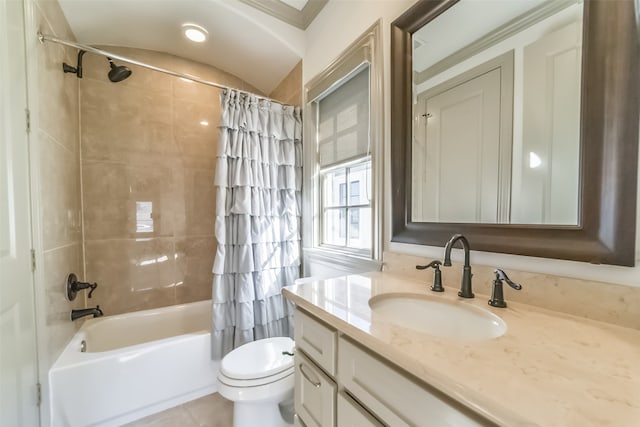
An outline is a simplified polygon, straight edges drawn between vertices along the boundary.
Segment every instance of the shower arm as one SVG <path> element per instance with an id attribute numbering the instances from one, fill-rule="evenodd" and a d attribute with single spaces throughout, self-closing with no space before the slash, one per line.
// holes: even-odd
<path id="1" fill-rule="evenodd" d="M 114 53 L 110 52 L 87 45 L 60 39 L 54 36 L 45 34 L 39 31 L 36 33 L 40 43 L 44 43 L 45 41 L 83 50 L 131 64 L 155 71 L 170 75 L 176 77 L 186 79 L 191 81 L 225 90 L 233 90 L 243 94 L 256 96 L 257 98 L 282 104 L 281 102 L 267 97 L 254 94 L 249 92 L 219 84 L 218 83 L 202 79 L 195 76 L 174 71 L 159 67 L 139 61 Z"/>

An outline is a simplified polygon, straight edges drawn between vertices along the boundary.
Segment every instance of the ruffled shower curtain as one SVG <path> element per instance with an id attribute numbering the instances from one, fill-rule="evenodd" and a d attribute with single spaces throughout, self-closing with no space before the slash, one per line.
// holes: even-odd
<path id="1" fill-rule="evenodd" d="M 218 154 L 215 177 L 216 195 L 216 210 L 215 233 L 218 243 L 213 269 L 213 304 L 212 357 L 217 360 L 233 349 L 245 343 L 267 337 L 292 335 L 292 306 L 281 294 L 282 287 L 293 283 L 299 277 L 300 261 L 300 231 L 302 170 L 301 115 L 299 107 L 283 105 L 232 90 L 227 90 L 221 95 L 222 111 Z"/>

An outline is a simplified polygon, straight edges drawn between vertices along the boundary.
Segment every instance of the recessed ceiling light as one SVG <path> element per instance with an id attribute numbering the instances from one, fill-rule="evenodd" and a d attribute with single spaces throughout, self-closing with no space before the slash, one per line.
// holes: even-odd
<path id="1" fill-rule="evenodd" d="M 209 124 L 209 122 L 204 120 L 200 121 L 200 124 L 203 126 L 208 126 Z"/>
<path id="2" fill-rule="evenodd" d="M 203 42 L 207 39 L 208 33 L 203 27 L 193 24 L 185 24 L 182 26 L 185 36 L 192 41 L 199 43 Z"/>

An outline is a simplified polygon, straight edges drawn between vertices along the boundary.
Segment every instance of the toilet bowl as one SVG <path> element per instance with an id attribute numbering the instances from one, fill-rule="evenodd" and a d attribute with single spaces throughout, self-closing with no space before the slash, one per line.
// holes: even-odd
<path id="1" fill-rule="evenodd" d="M 234 349 L 223 358 L 218 376 L 218 392 L 225 398 L 234 402 L 233 412 L 234 416 L 233 427 L 291 427 L 293 418 L 294 363 L 292 354 L 294 347 L 294 341 L 287 337 L 274 337 L 251 342 Z"/>

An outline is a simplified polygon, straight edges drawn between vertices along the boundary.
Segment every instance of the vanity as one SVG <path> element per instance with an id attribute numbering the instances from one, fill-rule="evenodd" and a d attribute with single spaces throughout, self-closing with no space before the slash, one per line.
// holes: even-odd
<path id="1" fill-rule="evenodd" d="M 296 426 L 320 426 L 540 426 L 637 425 L 640 414 L 640 331 L 580 318 L 512 302 L 505 309 L 489 307 L 485 296 L 462 300 L 451 287 L 443 293 L 433 294 L 424 283 L 381 272 L 316 281 L 285 288 L 282 293 L 296 305 L 295 320 L 296 360 Z M 506 327 L 502 335 L 491 338 L 474 333 L 438 332 L 437 321 L 419 318 L 432 324 L 407 324 L 407 316 L 377 303 L 401 298 L 453 306 L 482 315 L 497 316 Z"/>

